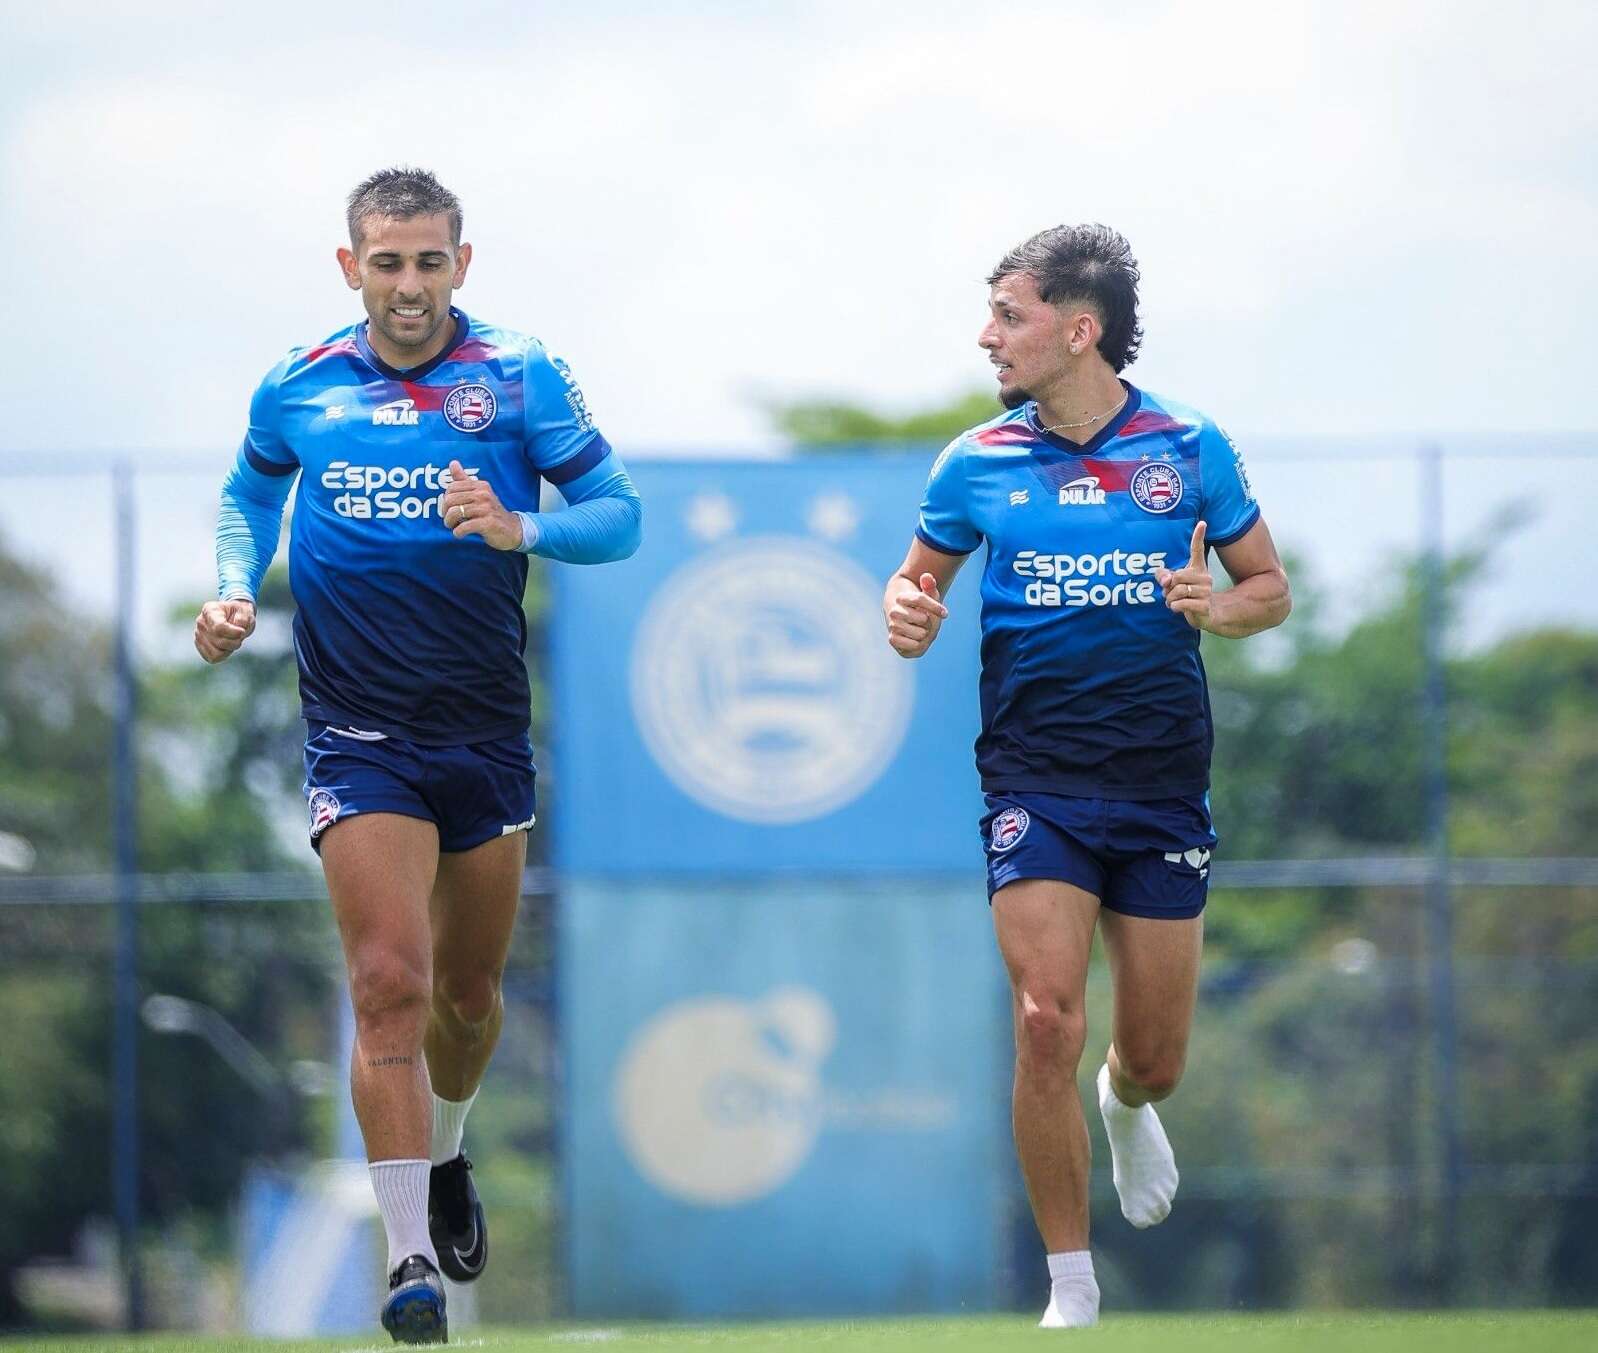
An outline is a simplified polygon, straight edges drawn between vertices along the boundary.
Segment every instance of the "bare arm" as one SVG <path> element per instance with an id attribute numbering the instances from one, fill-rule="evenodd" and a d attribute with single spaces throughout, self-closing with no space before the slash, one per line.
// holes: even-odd
<path id="1" fill-rule="evenodd" d="M 883 602 L 889 645 L 904 658 L 916 658 L 925 653 L 935 638 L 948 611 L 941 601 L 967 556 L 942 553 L 926 545 L 918 538 L 913 538 L 905 560 L 887 582 Z"/>

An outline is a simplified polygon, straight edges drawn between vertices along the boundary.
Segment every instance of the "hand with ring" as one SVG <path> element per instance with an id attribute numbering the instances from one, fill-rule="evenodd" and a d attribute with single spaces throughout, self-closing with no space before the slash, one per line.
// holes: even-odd
<path id="1" fill-rule="evenodd" d="M 523 536 L 520 518 L 501 504 L 488 482 L 469 471 L 457 459 L 451 461 L 441 505 L 440 519 L 458 540 L 475 534 L 496 550 L 514 550 L 521 547 Z"/>
<path id="2" fill-rule="evenodd" d="M 1167 606 L 1173 611 L 1182 614 L 1189 625 L 1198 629 L 1206 629 L 1210 614 L 1213 578 L 1207 567 L 1207 550 L 1205 542 L 1206 522 L 1198 521 L 1191 537 L 1189 562 L 1177 570 L 1162 569 L 1156 572 L 1155 580 L 1162 589 Z"/>

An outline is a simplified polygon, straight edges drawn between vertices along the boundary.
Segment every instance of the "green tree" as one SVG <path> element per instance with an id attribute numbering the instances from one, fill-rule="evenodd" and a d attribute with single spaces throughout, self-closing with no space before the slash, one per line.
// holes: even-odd
<path id="1" fill-rule="evenodd" d="M 0 1325 L 18 1318 L 15 1268 L 30 1258 L 66 1252 L 86 1217 L 111 1213 L 109 1169 L 82 1167 L 101 1157 L 110 1132 L 110 906 L 0 906 L 0 1180 L 0 1211 L 9 1221 L 0 1239 Z M 67 605 L 47 575 L 0 550 L 0 829 L 32 844 L 40 874 L 104 874 L 111 866 L 110 760 L 113 696 L 108 629 Z M 212 674 L 193 667 L 149 672 L 142 684 L 138 775 L 140 863 L 156 871 L 280 869 L 289 863 L 271 817 L 284 777 L 268 783 L 261 772 L 275 754 L 284 692 L 293 697 L 283 653 L 269 643 Z M 140 908 L 139 992 L 176 994 L 212 1007 L 281 1059 L 321 1053 L 315 1034 L 327 1016 L 327 922 L 304 908 L 149 905 Z M 151 1224 L 195 1212 L 219 1219 L 235 1196 L 239 1171 L 251 1154 L 287 1151 L 309 1140 L 302 1105 L 283 1098 L 265 1104 L 228 1066 L 193 1040 L 140 1035 L 141 1204 Z M 270 631 L 280 607 L 281 579 L 264 593 L 263 618 Z"/>
<path id="2" fill-rule="evenodd" d="M 997 416 L 1002 410 L 990 393 L 974 391 L 942 405 L 901 415 L 887 414 L 841 400 L 809 400 L 775 404 L 767 410 L 776 428 L 804 451 L 833 452 L 848 449 L 896 450 L 909 443 L 947 443 L 960 433 Z"/>
<path id="3" fill-rule="evenodd" d="M 1595 1181 L 1593 1107 L 1598 1104 L 1598 914 L 1591 888 L 1454 889 L 1453 902 L 1462 1142 L 1479 1184 L 1460 1206 L 1457 1234 L 1446 1236 L 1431 1192 L 1437 1171 L 1424 896 L 1413 886 L 1217 891 L 1206 916 L 1206 986 L 1189 1082 L 1166 1109 L 1173 1138 L 1189 1144 L 1185 1162 L 1246 1178 L 1250 1169 L 1276 1170 L 1301 1197 L 1247 1194 L 1184 1203 L 1190 1220 L 1139 1236 L 1132 1251 L 1113 1221 L 1094 1235 L 1114 1282 L 1141 1271 L 1140 1295 L 1157 1303 L 1412 1304 L 1487 1292 L 1529 1303 L 1598 1300 L 1598 1231 L 1585 1195 Z M 1445 560 L 1442 598 L 1431 594 L 1421 559 L 1392 560 L 1363 612 L 1345 629 L 1325 624 L 1314 578 L 1289 557 L 1296 611 L 1280 632 L 1245 644 L 1203 639 L 1217 735 L 1212 795 L 1223 860 L 1425 854 L 1423 629 L 1439 605 L 1447 636 L 1453 606 L 1491 564 L 1490 547 Z M 1482 652 L 1445 642 L 1451 849 L 1461 856 L 1592 856 L 1598 839 L 1598 633 L 1552 628 L 1507 636 Z M 854 406 L 804 405 L 779 426 L 802 444 L 847 445 L 898 423 Z M 1527 522 L 1512 512 L 1480 534 L 1499 545 Z M 1342 1167 L 1362 1188 L 1319 1185 L 1321 1171 Z M 1539 1192 L 1538 1169 L 1556 1182 Z"/>

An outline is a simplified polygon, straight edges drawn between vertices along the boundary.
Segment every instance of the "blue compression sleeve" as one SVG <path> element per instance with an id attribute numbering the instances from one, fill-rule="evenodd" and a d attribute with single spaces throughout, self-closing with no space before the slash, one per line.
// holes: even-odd
<path id="1" fill-rule="evenodd" d="M 642 537 L 642 502 L 630 478 L 615 454 L 608 454 L 597 465 L 559 488 L 569 506 L 552 513 L 517 512 L 523 527 L 523 551 L 559 562 L 579 564 L 598 564 L 626 559 L 636 552 Z"/>
<path id="2" fill-rule="evenodd" d="M 216 554 L 219 580 L 218 595 L 220 599 L 241 598 L 254 600 L 277 548 L 285 506 L 299 466 L 285 466 L 282 473 L 266 474 L 253 467 L 242 448 L 235 464 L 223 482 L 216 538 Z"/>

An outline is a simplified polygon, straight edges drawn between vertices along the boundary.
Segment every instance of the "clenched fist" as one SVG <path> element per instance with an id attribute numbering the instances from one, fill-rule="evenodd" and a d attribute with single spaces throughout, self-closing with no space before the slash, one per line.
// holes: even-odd
<path id="1" fill-rule="evenodd" d="M 201 609 L 195 623 L 194 644 L 201 657 L 208 663 L 219 663 L 238 650 L 255 628 L 256 612 L 254 603 L 248 599 L 237 598 L 228 600 L 207 602 Z"/>
<path id="2" fill-rule="evenodd" d="M 523 535 L 520 517 L 504 508 L 486 480 L 468 473 L 458 460 L 451 460 L 450 479 L 442 498 L 441 519 L 458 540 L 476 534 L 493 548 L 504 552 L 521 548 Z"/>
<path id="3" fill-rule="evenodd" d="M 930 572 L 921 574 L 918 587 L 901 574 L 892 580 L 884 600 L 884 613 L 890 646 L 903 657 L 916 658 L 925 653 L 937 635 L 948 612 L 942 603 L 936 578 Z"/>

